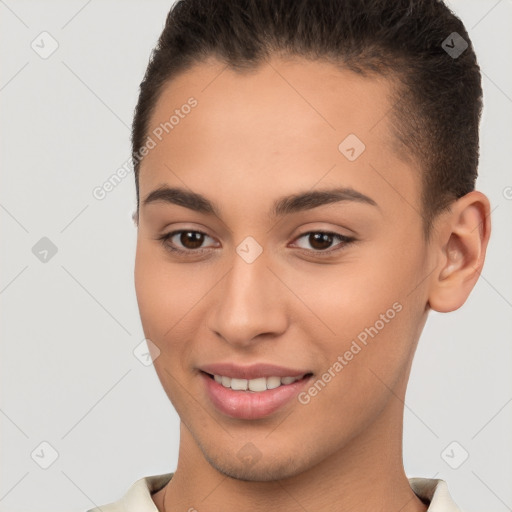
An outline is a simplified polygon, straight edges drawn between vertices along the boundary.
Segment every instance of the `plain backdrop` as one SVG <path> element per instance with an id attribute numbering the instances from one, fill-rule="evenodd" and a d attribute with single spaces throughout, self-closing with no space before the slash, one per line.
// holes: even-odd
<path id="1" fill-rule="evenodd" d="M 172 2 L 95 0 L 39 1 L 0 0 L 1 187 L 0 192 L 1 252 L 0 271 L 1 337 L 1 432 L 0 511 L 81 511 L 119 499 L 137 478 L 176 470 L 179 420 L 152 368 L 138 360 L 144 338 L 137 307 L 133 281 L 136 230 L 130 218 L 136 203 L 132 172 L 104 200 L 98 200 L 91 193 L 125 163 L 130 153 L 129 130 L 140 83 L 152 49 L 162 29 Z M 446 479 L 455 502 L 465 511 L 505 512 L 512 509 L 512 230 L 512 71 L 512 2 L 508 0 L 452 0 L 449 4 L 464 22 L 476 49 L 483 74 L 484 112 L 481 128 L 481 160 L 478 188 L 491 199 L 493 230 L 484 271 L 464 307 L 450 314 L 431 314 L 417 351 L 406 399 L 404 435 L 404 458 L 407 475 Z"/>

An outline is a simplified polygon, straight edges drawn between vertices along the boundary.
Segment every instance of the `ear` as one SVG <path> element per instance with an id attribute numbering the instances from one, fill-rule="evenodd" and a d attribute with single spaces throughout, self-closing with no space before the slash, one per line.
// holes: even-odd
<path id="1" fill-rule="evenodd" d="M 472 191 L 453 203 L 449 212 L 439 216 L 432 241 L 438 248 L 436 256 L 438 264 L 432 275 L 428 301 L 431 308 L 439 312 L 448 312 L 453 311 L 461 307 L 467 299 L 478 279 L 482 270 L 491 229 L 490 212 L 490 204 L 488 198 L 480 192 Z"/>
<path id="2" fill-rule="evenodd" d="M 132 214 L 132 219 L 133 221 L 135 226 L 138 227 L 138 210 L 135 210 Z"/>

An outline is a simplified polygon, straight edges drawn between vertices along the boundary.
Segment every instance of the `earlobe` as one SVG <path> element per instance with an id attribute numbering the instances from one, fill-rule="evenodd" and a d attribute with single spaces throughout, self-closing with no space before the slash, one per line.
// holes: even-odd
<path id="1" fill-rule="evenodd" d="M 428 301 L 431 308 L 439 312 L 447 312 L 456 310 L 464 304 L 477 281 L 483 266 L 491 228 L 490 217 L 490 206 L 488 198 L 483 194 L 477 191 L 473 191 L 454 202 L 449 214 L 444 215 L 439 219 L 442 224 L 437 231 L 437 236 L 435 242 L 439 248 L 438 268 L 434 271 Z"/>

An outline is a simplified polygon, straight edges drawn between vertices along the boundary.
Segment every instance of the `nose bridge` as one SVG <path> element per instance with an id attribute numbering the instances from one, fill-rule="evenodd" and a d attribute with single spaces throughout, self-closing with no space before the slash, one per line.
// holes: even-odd
<path id="1" fill-rule="evenodd" d="M 243 345 L 251 342 L 252 339 L 260 334 L 277 334 L 286 328 L 286 316 L 284 304 L 282 304 L 278 288 L 279 282 L 267 266 L 269 262 L 266 253 L 258 249 L 251 240 L 247 240 L 238 245 L 232 260 L 232 266 L 218 291 L 210 324 L 210 328 L 215 331 L 230 343 Z"/>

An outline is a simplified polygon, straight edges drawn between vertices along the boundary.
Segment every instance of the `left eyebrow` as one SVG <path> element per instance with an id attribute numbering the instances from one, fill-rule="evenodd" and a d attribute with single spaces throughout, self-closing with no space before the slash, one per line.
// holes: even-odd
<path id="1" fill-rule="evenodd" d="M 344 201 L 356 202 L 373 206 L 380 208 L 373 199 L 349 187 L 336 187 L 338 188 L 301 192 L 279 198 L 273 204 L 270 215 L 273 218 L 308 210 L 328 204 Z M 143 201 L 143 206 L 156 202 L 164 202 L 181 206 L 202 213 L 216 216 L 221 218 L 219 207 L 203 195 L 178 187 L 169 187 L 164 185 L 149 193 Z"/>
<path id="2" fill-rule="evenodd" d="M 328 204 L 345 201 L 357 202 L 374 206 L 380 209 L 377 203 L 371 198 L 349 187 L 336 187 L 338 188 L 303 192 L 280 198 L 275 202 L 271 212 L 271 217 L 277 217 L 311 209 Z"/>

